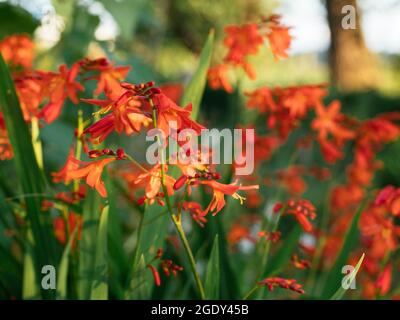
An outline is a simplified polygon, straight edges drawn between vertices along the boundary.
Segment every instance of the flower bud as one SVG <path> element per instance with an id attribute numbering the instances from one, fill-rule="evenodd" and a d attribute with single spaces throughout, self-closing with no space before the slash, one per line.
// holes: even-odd
<path id="1" fill-rule="evenodd" d="M 174 191 L 175 190 L 179 190 L 182 186 L 183 187 L 186 182 L 188 179 L 189 178 L 185 175 L 182 175 L 181 177 L 177 179 L 173 186 Z"/>

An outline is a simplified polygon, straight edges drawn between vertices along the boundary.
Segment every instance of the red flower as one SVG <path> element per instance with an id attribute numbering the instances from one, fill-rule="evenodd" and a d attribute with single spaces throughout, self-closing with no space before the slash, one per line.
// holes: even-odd
<path id="1" fill-rule="evenodd" d="M 183 91 L 183 85 L 179 83 L 166 83 L 161 85 L 160 84 L 159 88 L 163 93 L 173 101 L 176 103 L 178 103 L 182 95 Z"/>
<path id="2" fill-rule="evenodd" d="M 31 68 L 34 56 L 34 44 L 28 36 L 24 35 L 12 35 L 5 38 L 0 42 L 0 51 L 5 61 L 14 67 L 19 66 L 26 68 Z"/>
<path id="3" fill-rule="evenodd" d="M 216 90 L 220 89 L 224 89 L 227 93 L 232 93 L 234 90 L 232 86 L 229 81 L 227 74 L 229 70 L 229 65 L 225 64 L 220 64 L 209 68 L 207 75 L 208 79 L 208 83 L 211 89 Z"/>
<path id="4" fill-rule="evenodd" d="M 183 108 L 180 107 L 163 93 L 158 93 L 160 94 L 155 94 L 152 98 L 153 103 L 157 113 L 157 128 L 161 130 L 165 134 L 165 138 L 167 138 L 171 132 L 173 137 L 176 137 L 176 134 L 181 130 L 186 129 L 190 129 L 195 130 L 196 134 L 200 135 L 201 131 L 204 127 L 196 122 L 190 119 L 192 109 L 192 105 L 190 104 Z"/>
<path id="5" fill-rule="evenodd" d="M 9 140 L 8 133 L 5 124 L 4 118 L 2 113 L 0 111 L 0 160 L 4 160 L 11 159 L 13 156 L 13 151 L 12 146 Z"/>
<path id="6" fill-rule="evenodd" d="M 314 130 L 318 131 L 318 136 L 319 140 L 323 141 L 327 140 L 329 134 L 340 141 L 354 138 L 355 135 L 354 132 L 346 128 L 339 123 L 343 118 L 343 116 L 340 112 L 340 108 L 341 106 L 339 101 L 334 101 L 326 107 L 319 103 L 316 106 L 316 117 L 313 121 L 311 125 Z"/>
<path id="7" fill-rule="evenodd" d="M 160 191 L 162 184 L 161 165 L 157 164 L 152 169 L 147 172 L 138 175 L 134 182 L 135 184 L 139 184 L 145 186 L 145 197 L 150 200 L 156 198 Z M 164 164 L 164 183 L 167 189 L 168 194 L 171 195 L 174 193 L 173 186 L 176 180 L 170 176 L 166 174 L 168 167 Z"/>
<path id="8" fill-rule="evenodd" d="M 31 72 L 19 77 L 14 79 L 15 86 L 16 90 L 18 96 L 25 121 L 30 121 L 32 116 L 37 116 L 40 104 L 42 103 L 45 98 L 48 77 L 46 73 L 40 72 Z"/>
<path id="9" fill-rule="evenodd" d="M 240 26 L 233 25 L 225 27 L 226 37 L 224 40 L 224 45 L 228 48 L 229 52 L 225 58 L 225 62 L 241 65 L 245 60 L 248 55 L 253 55 L 257 54 L 259 50 L 259 46 L 263 43 L 263 39 L 259 32 L 258 25 L 254 23 L 251 23 Z"/>
<path id="10" fill-rule="evenodd" d="M 293 254 L 291 258 L 291 261 L 294 267 L 298 269 L 305 269 L 310 267 L 311 265 L 310 261 L 305 260 L 301 259 L 296 255 L 298 254 Z"/>
<path id="11" fill-rule="evenodd" d="M 79 101 L 77 95 L 77 91 L 83 91 L 84 87 L 79 83 L 75 81 L 79 71 L 80 65 L 76 63 L 68 70 L 67 65 L 61 65 L 59 68 L 59 73 L 49 73 L 48 76 L 49 77 L 47 90 L 49 97 L 49 101 L 43 108 L 40 112 L 38 117 L 42 117 L 47 123 L 51 123 L 60 115 L 62 107 L 67 97 L 76 105 Z"/>
<path id="12" fill-rule="evenodd" d="M 51 174 L 53 177 L 53 181 L 54 183 L 58 183 L 62 182 L 66 184 L 70 182 L 71 178 L 70 173 L 78 169 L 79 167 L 79 161 L 76 160 L 74 156 L 74 147 L 71 147 L 65 164 L 64 165 L 60 170 L 60 171 L 52 173 Z"/>
<path id="13" fill-rule="evenodd" d="M 281 233 L 280 231 L 270 232 L 263 231 L 259 231 L 258 234 L 259 237 L 264 237 L 266 241 L 270 241 L 274 243 L 278 242 L 281 237 Z"/>
<path id="14" fill-rule="evenodd" d="M 272 291 L 274 287 L 279 287 L 281 288 L 290 290 L 301 294 L 303 294 L 306 292 L 302 289 L 302 285 L 297 283 L 298 282 L 294 279 L 286 279 L 278 277 L 270 277 L 272 278 L 267 278 L 259 282 L 258 281 L 258 285 L 265 285 L 270 290 L 268 291 Z"/>
<path id="15" fill-rule="evenodd" d="M 143 100 L 136 93 L 129 90 L 126 90 L 116 101 L 89 99 L 81 99 L 84 101 L 101 107 L 100 114 L 104 114 L 110 111 L 112 112 L 101 119 L 84 130 L 83 134 L 89 134 L 93 143 L 100 143 L 114 130 L 118 133 L 126 132 L 125 134 L 130 135 L 136 132 L 140 132 L 141 128 L 149 125 L 152 121 L 149 112 L 144 111 Z"/>
<path id="16" fill-rule="evenodd" d="M 294 215 L 297 220 L 303 228 L 304 231 L 309 233 L 313 230 L 313 226 L 308 219 L 314 220 L 316 216 L 316 210 L 310 201 L 302 199 L 297 201 L 293 200 L 289 200 L 285 209 L 284 214 L 290 214 Z"/>
<path id="17" fill-rule="evenodd" d="M 289 33 L 289 28 L 281 24 L 280 21 L 281 18 L 280 15 L 271 15 L 268 20 L 268 25 L 269 29 L 267 35 L 268 40 L 269 40 L 272 52 L 276 59 L 282 58 L 286 58 L 288 56 L 287 51 L 289 49 L 291 42 L 291 37 Z"/>
<path id="18" fill-rule="evenodd" d="M 67 183 L 72 180 L 86 178 L 86 182 L 90 187 L 95 188 L 102 197 L 106 197 L 107 193 L 105 188 L 104 183 L 101 179 L 101 176 L 105 166 L 112 162 L 116 160 L 116 158 L 106 158 L 92 162 L 83 162 L 76 160 L 79 164 L 83 164 L 83 167 L 75 169 L 72 169 L 66 173 L 66 181 Z"/>
<path id="19" fill-rule="evenodd" d="M 102 58 L 91 60 L 86 58 L 80 62 L 81 67 L 89 71 L 98 71 L 98 75 L 91 76 L 90 78 L 98 80 L 97 86 L 93 94 L 98 95 L 104 92 L 107 98 L 113 100 L 118 98 L 123 92 L 120 82 L 126 77 L 131 67 L 127 66 L 115 66 L 106 59 Z"/>
<path id="20" fill-rule="evenodd" d="M 71 236 L 75 229 L 76 228 L 78 228 L 75 239 L 74 239 L 73 243 L 73 247 L 75 246 L 76 242 L 76 240 L 79 240 L 81 236 L 82 225 L 83 225 L 81 216 L 72 212 L 68 214 L 67 223 L 68 221 L 68 226 L 65 225 L 65 221 L 64 218 L 60 217 L 56 217 L 54 220 L 54 229 L 55 235 L 58 241 L 62 244 L 66 244 L 67 238 L 67 234 Z"/>
<path id="21" fill-rule="evenodd" d="M 249 98 L 246 105 L 250 108 L 258 108 L 259 113 L 264 113 L 269 111 L 272 112 L 276 111 L 278 107 L 274 99 L 274 94 L 273 90 L 267 87 L 262 87 L 252 92 L 248 92 L 244 94 L 249 97 Z"/>
<path id="22" fill-rule="evenodd" d="M 188 211 L 189 211 L 192 217 L 202 228 L 204 227 L 206 222 L 207 222 L 207 219 L 202 215 L 203 211 L 200 204 L 196 202 L 192 201 L 188 201 L 190 202 L 183 202 L 182 207 L 183 210 Z"/>
<path id="23" fill-rule="evenodd" d="M 389 263 L 379 275 L 377 280 L 376 281 L 375 285 L 378 290 L 380 295 L 384 296 L 385 295 L 389 292 L 391 286 L 392 278 L 392 265 L 390 264 Z"/>
<path id="24" fill-rule="evenodd" d="M 259 187 L 258 185 L 246 186 L 240 186 L 235 183 L 229 184 L 223 184 L 218 182 L 214 180 L 204 180 L 197 183 L 201 184 L 206 185 L 212 188 L 213 192 L 213 196 L 211 201 L 207 208 L 204 210 L 203 215 L 207 215 L 211 211 L 215 216 L 225 205 L 225 195 L 229 195 L 238 200 L 242 203 L 245 198 L 239 195 L 236 191 L 243 190 L 247 190 L 258 189 Z"/>

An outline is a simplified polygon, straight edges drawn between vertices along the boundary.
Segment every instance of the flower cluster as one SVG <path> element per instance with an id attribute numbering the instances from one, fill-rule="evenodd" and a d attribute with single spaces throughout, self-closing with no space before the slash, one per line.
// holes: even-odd
<path id="1" fill-rule="evenodd" d="M 233 92 L 233 87 L 229 80 L 228 73 L 232 68 L 242 68 L 250 79 L 254 80 L 256 77 L 256 73 L 253 67 L 248 61 L 248 57 L 259 53 L 261 47 L 267 40 L 270 44 L 271 50 L 276 59 L 287 57 L 287 51 L 290 46 L 291 40 L 289 33 L 289 28 L 281 24 L 279 15 L 273 15 L 268 18 L 262 19 L 260 23 L 249 23 L 242 25 L 230 25 L 225 28 L 226 37 L 223 42 L 228 51 L 222 63 L 216 65 L 210 68 L 208 73 L 209 85 L 213 90 L 222 89 L 229 93 Z"/>
<path id="2" fill-rule="evenodd" d="M 302 289 L 302 285 L 298 283 L 295 279 L 286 279 L 278 277 L 270 277 L 272 278 L 267 278 L 259 282 L 258 281 L 258 285 L 264 285 L 271 291 L 275 288 L 273 287 L 278 287 L 296 292 L 300 294 L 304 294 L 306 292 Z"/>

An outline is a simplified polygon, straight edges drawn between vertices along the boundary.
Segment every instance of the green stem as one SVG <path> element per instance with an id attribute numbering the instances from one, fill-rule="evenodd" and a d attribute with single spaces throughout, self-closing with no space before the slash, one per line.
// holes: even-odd
<path id="1" fill-rule="evenodd" d="M 243 300 L 248 300 L 248 299 L 259 287 L 260 286 L 256 285 L 251 289 L 244 295 Z"/>
<path id="2" fill-rule="evenodd" d="M 182 243 L 189 260 L 193 276 L 201 299 L 205 301 L 205 293 L 203 285 L 199 274 L 196 268 L 196 264 L 194 256 L 187 238 L 183 229 L 180 216 L 173 213 L 173 211 L 167 188 L 165 184 L 164 160 L 165 158 L 164 150 L 165 149 L 161 148 L 161 164 L 160 168 L 161 174 L 161 183 L 165 198 L 167 207 L 176 230 Z M 157 119 L 156 110 L 153 103 L 150 98 L 150 104 L 153 109 L 153 123 L 155 128 L 157 128 Z"/>
<path id="3" fill-rule="evenodd" d="M 81 138 L 83 131 L 83 113 L 81 109 L 79 109 L 78 112 L 77 134 L 77 141 L 75 151 L 75 158 L 78 160 L 80 160 L 82 151 L 82 142 Z M 75 192 L 77 192 L 79 189 L 79 180 L 74 180 L 74 184 L 73 187 Z"/>

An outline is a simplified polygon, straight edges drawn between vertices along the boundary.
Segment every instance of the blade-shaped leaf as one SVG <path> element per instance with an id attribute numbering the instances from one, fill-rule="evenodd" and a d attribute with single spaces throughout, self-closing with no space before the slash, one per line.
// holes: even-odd
<path id="1" fill-rule="evenodd" d="M 133 272 L 130 283 L 129 291 L 127 291 L 127 299 L 148 299 L 150 292 L 149 284 L 153 284 L 153 281 L 149 281 L 149 277 L 150 273 L 146 267 L 145 259 L 143 253 L 138 260 L 137 264 L 134 267 Z"/>
<path id="2" fill-rule="evenodd" d="M 214 32 L 215 31 L 211 30 L 204 46 L 201 53 L 198 66 L 190 81 L 186 87 L 183 95 L 181 101 L 181 105 L 184 106 L 188 104 L 188 103 L 192 103 L 192 119 L 196 120 L 198 115 L 201 101 L 204 91 L 206 84 L 207 78 L 207 74 L 211 59 L 213 47 L 214 37 Z"/>
<path id="3" fill-rule="evenodd" d="M 365 254 L 363 253 L 357 264 L 352 272 L 348 276 L 348 283 L 350 284 L 354 281 L 359 270 L 361 266 L 365 256 Z M 331 298 L 331 300 L 339 300 L 343 297 L 347 290 L 342 285 Z"/>
<path id="4" fill-rule="evenodd" d="M 77 233 L 78 228 L 76 227 L 75 227 L 64 250 L 58 270 L 57 285 L 57 299 L 66 299 L 67 297 L 67 281 L 69 265 L 69 255 Z"/>
<path id="5" fill-rule="evenodd" d="M 210 254 L 210 258 L 208 262 L 206 274 L 205 285 L 205 294 L 207 299 L 212 299 L 214 300 L 219 299 L 220 287 L 220 268 L 219 249 L 219 245 L 218 234 L 216 234 L 214 242 L 213 247 Z"/>
<path id="6" fill-rule="evenodd" d="M 27 300 L 38 299 L 40 296 L 40 290 L 38 285 L 38 281 L 35 270 L 36 270 L 34 263 L 34 253 L 32 245 L 33 238 L 31 229 L 28 228 L 26 237 L 26 241 L 24 254 L 23 265 L 23 272 L 22 295 L 22 299 Z"/>
<path id="7" fill-rule="evenodd" d="M 89 189 L 83 206 L 83 223 L 80 242 L 79 240 L 79 268 L 78 291 L 78 295 L 79 299 L 90 299 L 90 294 L 91 286 L 94 270 L 97 234 L 99 222 L 99 214 L 100 198 L 96 191 L 92 189 Z"/>
<path id="8" fill-rule="evenodd" d="M 109 208 L 107 205 L 103 210 L 101 215 L 99 227 L 97 235 L 96 255 L 94 272 L 94 276 L 91 288 L 91 300 L 107 300 L 108 296 L 108 252 L 107 248 L 108 244 L 108 220 Z"/>
<path id="9" fill-rule="evenodd" d="M 27 215 L 32 233 L 34 249 L 31 253 L 34 254 L 33 259 L 36 274 L 40 274 L 40 270 L 42 266 L 47 264 L 54 265 L 54 238 L 51 234 L 51 224 L 48 219 L 50 219 L 47 213 L 41 213 L 41 204 L 42 198 L 39 196 L 43 194 L 45 187 L 45 181 L 44 176 L 37 163 L 31 140 L 31 136 L 27 125 L 24 120 L 12 79 L 7 66 L 0 53 L 0 108 L 3 114 L 8 134 L 14 153 L 13 161 L 15 165 L 18 177 L 23 193 L 28 195 L 39 195 L 32 197 L 26 197 L 24 200 L 27 210 Z M 50 291 L 42 291 L 42 294 L 47 297 L 52 297 L 54 294 Z"/>
<path id="10" fill-rule="evenodd" d="M 339 286 L 343 275 L 341 272 L 342 268 L 346 263 L 349 257 L 350 252 L 354 246 L 358 236 L 358 232 L 357 228 L 359 219 L 364 207 L 364 202 L 359 206 L 358 210 L 354 216 L 347 232 L 341 249 L 336 259 L 334 264 L 329 273 L 326 281 L 322 295 L 322 299 L 327 299 L 331 297 L 335 292 Z"/>

